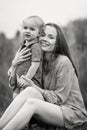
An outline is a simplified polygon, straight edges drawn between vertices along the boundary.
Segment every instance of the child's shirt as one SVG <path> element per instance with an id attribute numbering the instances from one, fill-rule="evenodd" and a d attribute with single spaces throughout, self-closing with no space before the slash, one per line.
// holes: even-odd
<path id="1" fill-rule="evenodd" d="M 40 88 L 42 86 L 41 82 L 42 83 L 41 81 L 42 77 L 42 57 L 41 59 L 42 55 L 41 46 L 39 41 L 35 40 L 33 40 L 33 42 L 32 40 L 28 46 L 27 47 L 24 40 L 21 46 L 20 45 L 20 50 L 22 50 L 24 48 L 30 48 L 31 57 L 30 55 L 29 57 L 31 58 L 28 60 L 26 60 L 19 65 L 17 66 L 16 71 L 16 75 L 17 73 L 20 78 L 21 76 L 22 75 L 26 75 L 30 67 L 32 62 L 40 62 L 40 64 L 38 70 L 37 69 L 36 73 L 32 79 L 36 85 L 38 85 Z M 14 87 L 17 87 L 17 80 L 16 82 L 16 86 Z"/>
<path id="2" fill-rule="evenodd" d="M 27 46 L 26 47 L 25 42 L 23 42 L 23 46 L 22 44 L 21 49 L 26 48 L 30 48 L 31 50 L 31 54 L 30 59 L 23 62 L 19 65 L 18 66 L 16 72 L 19 76 L 20 77 L 22 75 L 26 75 L 31 65 L 31 62 L 40 62 L 40 65 L 36 73 L 32 79 L 36 85 L 42 86 L 41 85 L 41 76 L 42 72 L 40 71 L 42 71 L 42 67 L 40 66 L 42 66 L 41 61 L 41 56 L 42 52 L 41 51 L 41 47 L 40 42 L 36 41 L 31 41 L 33 42 L 29 42 L 31 43 Z"/>

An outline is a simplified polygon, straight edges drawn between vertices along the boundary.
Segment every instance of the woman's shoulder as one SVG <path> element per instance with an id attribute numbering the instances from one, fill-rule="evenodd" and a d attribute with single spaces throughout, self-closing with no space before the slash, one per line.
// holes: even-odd
<path id="1" fill-rule="evenodd" d="M 70 60 L 67 56 L 63 55 L 59 55 L 56 61 L 57 68 L 59 66 L 66 66 L 69 67 L 67 66 L 72 67 L 72 64 Z"/>
<path id="2" fill-rule="evenodd" d="M 71 62 L 69 58 L 67 56 L 63 55 L 59 55 L 57 59 L 57 62 L 61 63 L 65 63 L 69 62 L 70 63 Z"/>

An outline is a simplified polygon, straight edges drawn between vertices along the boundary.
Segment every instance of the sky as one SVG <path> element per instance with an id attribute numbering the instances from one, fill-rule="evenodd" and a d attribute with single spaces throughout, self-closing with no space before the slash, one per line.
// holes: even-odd
<path id="1" fill-rule="evenodd" d="M 58 24 L 64 26 L 70 22 L 70 21 L 81 18 L 87 18 L 87 0 L 0 0 L 0 32 L 4 32 L 5 33 L 8 38 L 9 36 L 9 38 L 14 36 L 16 31 L 19 29 L 20 30 L 23 19 L 24 19 L 32 15 L 37 15 L 41 17 L 44 21 L 45 23 L 49 22 L 53 22 Z"/>

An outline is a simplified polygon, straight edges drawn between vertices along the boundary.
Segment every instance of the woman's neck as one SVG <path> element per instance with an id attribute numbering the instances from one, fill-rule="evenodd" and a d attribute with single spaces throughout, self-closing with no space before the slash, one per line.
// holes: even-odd
<path id="1" fill-rule="evenodd" d="M 49 63 L 52 59 L 52 52 L 45 52 L 45 58 Z"/>

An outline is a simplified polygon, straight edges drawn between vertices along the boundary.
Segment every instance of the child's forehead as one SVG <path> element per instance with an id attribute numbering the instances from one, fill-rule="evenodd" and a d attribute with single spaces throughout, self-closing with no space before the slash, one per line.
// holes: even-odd
<path id="1" fill-rule="evenodd" d="M 34 27 L 38 27 L 38 25 L 34 19 L 30 18 L 31 19 L 27 19 L 23 21 L 23 25 L 29 26 L 29 27 L 33 26 Z"/>

